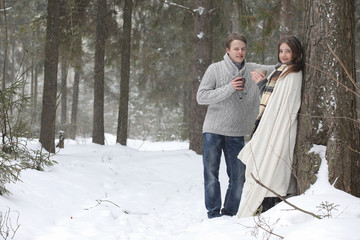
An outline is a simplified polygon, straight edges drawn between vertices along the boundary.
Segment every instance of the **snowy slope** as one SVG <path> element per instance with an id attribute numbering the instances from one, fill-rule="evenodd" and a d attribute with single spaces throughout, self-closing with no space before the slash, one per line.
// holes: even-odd
<path id="1" fill-rule="evenodd" d="M 13 195 L 0 197 L 0 209 L 4 216 L 6 212 L 11 211 L 9 220 L 15 228 L 17 215 L 20 226 L 15 235 L 15 240 L 128 240 L 169 240 L 200 240 L 267 239 L 268 235 L 255 227 L 256 218 L 223 217 L 209 220 L 206 216 L 203 197 L 202 157 L 189 150 L 187 143 L 175 142 L 154 143 L 129 140 L 127 147 L 115 144 L 115 137 L 107 135 L 107 145 L 103 146 L 92 144 L 90 139 L 66 140 L 65 147 L 52 158 L 60 163 L 42 172 L 31 170 L 25 170 L 21 176 L 22 182 L 6 186 Z M 288 205 L 281 203 L 262 215 L 263 222 L 267 222 L 276 234 L 283 236 L 287 240 L 337 240 L 341 239 L 352 240 L 360 239 L 358 232 L 360 225 L 360 199 L 332 187 L 327 181 L 326 161 L 321 168 L 318 181 L 305 194 L 288 199 L 293 203 L 309 211 L 320 214 L 318 206 L 324 201 L 338 205 L 332 212 L 332 218 L 319 220 L 298 211 L 292 210 Z M 228 181 L 222 161 L 221 180 L 223 193 Z M 323 147 L 315 146 L 314 151 L 324 153 Z M 270 239 L 281 239 L 272 235 Z"/>

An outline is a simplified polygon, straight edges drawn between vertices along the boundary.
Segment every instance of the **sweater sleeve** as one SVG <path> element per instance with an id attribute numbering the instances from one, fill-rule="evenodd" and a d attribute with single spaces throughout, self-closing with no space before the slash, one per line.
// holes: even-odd
<path id="1" fill-rule="evenodd" d="M 268 81 L 268 80 L 266 77 L 265 79 L 257 83 L 258 88 L 259 86 L 260 92 L 260 96 L 262 96 L 264 89 Z"/>
<path id="2" fill-rule="evenodd" d="M 212 64 L 206 71 L 200 83 L 197 93 L 197 100 L 198 104 L 203 105 L 208 105 L 220 102 L 224 100 L 233 94 L 236 90 L 232 86 L 231 82 L 225 84 L 225 85 L 221 86 L 221 79 L 220 72 L 217 68 L 216 64 Z"/>

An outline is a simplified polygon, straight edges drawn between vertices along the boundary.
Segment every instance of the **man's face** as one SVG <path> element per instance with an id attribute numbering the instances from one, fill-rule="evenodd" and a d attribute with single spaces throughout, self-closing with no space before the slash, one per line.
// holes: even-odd
<path id="1" fill-rule="evenodd" d="M 246 55 L 246 45 L 243 41 L 239 40 L 233 40 L 230 45 L 230 49 L 228 48 L 226 48 L 226 52 L 227 52 L 231 60 L 237 63 L 242 63 Z"/>

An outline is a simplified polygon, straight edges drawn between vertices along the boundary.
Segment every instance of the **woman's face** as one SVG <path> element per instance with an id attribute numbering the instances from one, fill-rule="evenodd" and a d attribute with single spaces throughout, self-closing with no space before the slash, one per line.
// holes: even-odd
<path id="1" fill-rule="evenodd" d="M 286 43 L 282 43 L 279 48 L 279 58 L 282 64 L 288 64 L 292 62 L 293 58 L 293 54 L 291 49 Z"/>

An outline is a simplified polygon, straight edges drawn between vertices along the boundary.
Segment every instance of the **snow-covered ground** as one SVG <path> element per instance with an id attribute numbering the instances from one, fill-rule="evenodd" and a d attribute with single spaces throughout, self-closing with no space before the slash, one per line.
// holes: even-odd
<path id="1" fill-rule="evenodd" d="M 66 140 L 65 147 L 52 157 L 58 164 L 41 172 L 34 170 L 25 170 L 21 176 L 22 182 L 6 185 L 13 195 L 0 197 L 0 209 L 3 215 L 2 230 L 11 223 L 15 229 L 18 221 L 19 228 L 13 239 L 22 240 L 165 240 L 173 239 L 178 240 L 227 240 L 268 239 L 268 234 L 257 227 L 258 218 L 223 217 L 214 219 L 207 219 L 203 198 L 202 157 L 187 149 L 189 143 L 177 142 L 169 142 L 155 143 L 129 140 L 127 147 L 115 144 L 115 136 L 106 135 L 107 145 L 103 146 L 92 144 L 90 139 Z M 294 210 L 282 202 L 261 216 L 263 222 L 268 224 L 275 234 L 282 236 L 287 240 L 351 240 L 360 239 L 360 199 L 338 190 L 327 182 L 327 166 L 324 160 L 316 182 L 304 195 L 290 198 L 289 201 L 300 207 L 317 214 L 326 214 L 326 211 L 320 211 L 319 205 L 326 202 L 336 205 L 336 210 L 331 210 L 332 218 L 319 220 L 308 215 Z M 220 177 L 223 193 L 227 183 L 224 162 L 223 161 Z M 313 150 L 323 155 L 324 148 L 317 145 Z M 269 239 L 280 239 L 273 234 Z M 10 212 L 9 218 L 5 217 Z"/>

